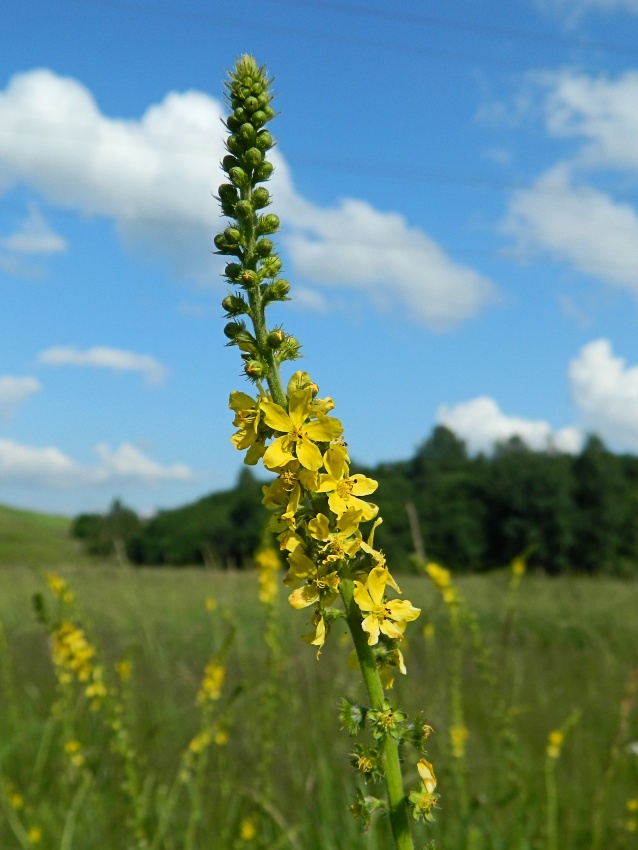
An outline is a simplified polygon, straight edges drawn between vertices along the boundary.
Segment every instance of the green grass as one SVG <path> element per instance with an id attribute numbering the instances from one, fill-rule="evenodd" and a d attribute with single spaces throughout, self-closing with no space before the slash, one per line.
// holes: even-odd
<path id="1" fill-rule="evenodd" d="M 11 565 L 50 566 L 54 565 L 88 563 L 88 559 L 82 554 L 78 542 L 72 539 L 69 533 L 71 521 L 68 517 L 45 514 L 22 510 L 0 505 L 0 565 Z"/>
<path id="2" fill-rule="evenodd" d="M 256 576 L 189 570 L 134 570 L 96 567 L 64 570 L 78 597 L 84 623 L 110 665 L 125 654 L 134 661 L 135 738 L 142 754 L 150 797 L 171 781 L 180 753 L 198 729 L 199 715 L 195 700 L 204 666 L 234 621 L 237 631 L 229 657 L 225 697 L 238 690 L 230 714 L 229 746 L 215 748 L 207 777 L 205 812 L 196 848 L 252 850 L 256 846 L 318 850 L 382 850 L 390 847 L 383 822 L 363 836 L 347 811 L 356 780 L 347 760 L 352 744 L 337 722 L 337 703 L 342 695 L 363 699 L 359 677 L 345 666 L 349 650 L 340 628 L 334 630 L 319 661 L 299 636 L 308 630 L 304 613 L 291 611 L 282 593 L 280 621 L 284 660 L 273 734 L 274 759 L 268 776 L 259 775 L 268 675 L 264 615 L 256 599 Z M 409 676 L 396 684 L 397 696 L 410 712 L 422 709 L 435 730 L 428 753 L 438 775 L 441 800 L 432 831 L 417 830 L 418 850 L 434 835 L 441 850 L 546 850 L 545 748 L 548 734 L 577 709 L 581 717 L 566 739 L 561 757 L 556 764 L 560 850 L 591 850 L 592 803 L 605 773 L 628 677 L 638 662 L 638 585 L 609 580 L 524 578 L 509 630 L 503 631 L 508 575 L 467 576 L 457 583 L 475 614 L 499 677 L 496 692 L 511 716 L 513 739 L 508 762 L 499 743 L 499 717 L 468 642 L 465 648 L 461 699 L 468 728 L 469 811 L 463 822 L 449 749 L 451 637 L 447 611 L 427 578 L 411 577 L 400 582 L 405 596 L 423 609 L 422 620 L 411 626 L 405 652 Z M 40 788 L 33 787 L 33 773 L 55 689 L 45 630 L 31 614 L 30 596 L 43 585 L 33 570 L 3 568 L 0 613 L 6 629 L 15 696 L 0 707 L 0 772 L 21 788 L 46 829 L 42 847 L 57 848 L 73 789 L 60 778 L 54 743 L 62 739 L 64 722 L 54 724 L 50 758 Z M 90 747 L 95 780 L 70 848 L 131 850 L 120 778 L 106 747 L 97 716 L 78 711 L 77 728 Z M 638 740 L 638 720 L 634 705 L 605 802 L 604 850 L 630 850 L 636 835 L 627 831 L 626 801 L 638 796 L 638 757 L 625 751 L 626 742 Z M 237 839 L 241 819 L 256 811 L 265 812 L 269 842 L 259 845 Z M 183 850 L 184 827 L 179 814 L 162 849 Z M 21 847 L 7 827 L 0 826 L 1 850 Z M 415 755 L 406 752 L 407 781 L 416 782 Z M 219 608 L 211 615 L 203 606 L 205 597 L 215 596 Z M 425 640 L 421 632 L 426 621 L 434 624 L 434 640 Z"/>

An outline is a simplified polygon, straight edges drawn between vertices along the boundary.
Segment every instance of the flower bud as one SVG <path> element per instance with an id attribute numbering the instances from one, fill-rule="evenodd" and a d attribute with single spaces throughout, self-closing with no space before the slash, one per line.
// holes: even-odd
<path id="1" fill-rule="evenodd" d="M 259 104 L 257 98 L 251 95 L 251 96 L 247 97 L 244 103 L 244 107 L 248 112 L 253 113 L 259 108 Z"/>
<path id="2" fill-rule="evenodd" d="M 233 340 L 237 337 L 238 334 L 245 330 L 244 326 L 238 322 L 228 322 L 224 328 L 224 334 L 228 339 Z"/>
<path id="3" fill-rule="evenodd" d="M 265 130 L 261 130 L 256 137 L 255 142 L 255 146 L 264 152 L 269 149 L 273 146 L 274 142 L 273 138 L 269 131 Z"/>
<path id="4" fill-rule="evenodd" d="M 268 334 L 267 339 L 267 343 L 271 348 L 276 349 L 280 347 L 286 338 L 285 332 L 280 328 L 274 330 Z"/>
<path id="5" fill-rule="evenodd" d="M 259 281 L 257 274 L 251 270 L 245 270 L 241 275 L 240 280 L 242 285 L 247 288 L 251 288 L 257 285 Z"/>
<path id="6" fill-rule="evenodd" d="M 243 298 L 230 294 L 222 300 L 221 306 L 229 316 L 239 315 L 248 312 L 249 308 Z"/>
<path id="7" fill-rule="evenodd" d="M 247 123 L 242 124 L 239 131 L 239 135 L 243 141 L 249 144 L 253 143 L 255 139 L 256 133 L 255 129 L 251 123 L 245 122 Z"/>
<path id="8" fill-rule="evenodd" d="M 233 113 L 226 119 L 226 125 L 230 132 L 234 133 L 238 130 L 241 125 L 241 123 Z"/>
<path id="9" fill-rule="evenodd" d="M 252 199 L 255 209 L 260 209 L 266 207 L 271 202 L 270 194 L 265 187 L 259 187 L 253 192 Z"/>
<path id="10" fill-rule="evenodd" d="M 241 232 L 236 228 L 230 227 L 225 230 L 223 235 L 227 243 L 234 244 L 239 244 L 241 240 Z"/>
<path id="11" fill-rule="evenodd" d="M 234 156 L 229 154 L 224 157 L 222 161 L 222 167 L 224 171 L 229 172 L 231 168 L 239 166 L 239 160 Z"/>
<path id="12" fill-rule="evenodd" d="M 234 184 L 240 188 L 248 184 L 248 178 L 244 170 L 238 167 L 233 167 L 229 172 L 229 176 L 231 180 Z"/>
<path id="13" fill-rule="evenodd" d="M 267 277 L 274 277 L 281 268 L 282 266 L 282 261 L 278 256 L 274 255 L 266 258 L 262 261 L 262 267 Z"/>
<path id="14" fill-rule="evenodd" d="M 226 265 L 225 270 L 225 274 L 230 280 L 235 281 L 240 274 L 242 270 L 242 265 L 233 262 Z"/>
<path id="15" fill-rule="evenodd" d="M 228 149 L 231 153 L 236 155 L 240 155 L 243 149 L 243 146 L 239 137 L 233 134 L 234 135 L 230 135 L 226 143 Z"/>
<path id="16" fill-rule="evenodd" d="M 270 239 L 264 238 L 257 242 L 255 247 L 255 251 L 257 255 L 263 258 L 268 256 L 272 251 L 274 247 L 273 243 Z"/>
<path id="17" fill-rule="evenodd" d="M 238 199 L 237 189 L 233 185 L 226 183 L 219 185 L 218 192 L 220 200 L 225 203 L 236 203 Z"/>
<path id="18" fill-rule="evenodd" d="M 253 113 L 251 117 L 251 122 L 255 128 L 259 129 L 261 127 L 266 123 L 268 119 L 266 111 L 270 107 L 265 107 L 264 111 L 260 109 Z M 274 117 L 274 111 L 273 114 Z"/>
<path id="19" fill-rule="evenodd" d="M 244 370 L 247 376 L 252 379 L 258 379 L 264 376 L 267 371 L 267 366 L 261 362 L 256 360 L 250 360 L 245 364 Z"/>
<path id="20" fill-rule="evenodd" d="M 234 111 L 233 117 L 238 124 L 240 126 L 249 118 L 245 110 L 242 106 L 238 106 Z"/>
<path id="21" fill-rule="evenodd" d="M 265 106 L 263 110 L 266 120 L 267 121 L 271 120 L 274 118 L 275 114 L 273 109 L 269 106 Z M 253 118 L 254 120 L 254 115 Z"/>
<path id="22" fill-rule="evenodd" d="M 293 360 L 297 359 L 301 356 L 300 352 L 301 346 L 300 342 L 295 338 L 291 336 L 287 336 L 281 345 L 278 354 L 279 363 L 288 360 Z"/>
<path id="23" fill-rule="evenodd" d="M 266 162 L 266 161 L 261 163 L 255 171 L 254 174 L 254 178 L 255 182 L 264 182 L 268 180 L 272 174 L 274 168 L 270 162 Z"/>
<path id="24" fill-rule="evenodd" d="M 270 286 L 270 289 L 273 295 L 273 300 L 286 300 L 291 288 L 288 280 L 283 279 L 279 279 Z"/>
<path id="25" fill-rule="evenodd" d="M 262 153 L 259 149 L 255 147 L 251 147 L 243 154 L 242 160 L 247 166 L 251 168 L 255 168 L 261 164 L 263 158 Z"/>
<path id="26" fill-rule="evenodd" d="M 270 234 L 274 233 L 279 229 L 280 221 L 278 216 L 274 214 L 269 214 L 260 218 L 257 228 L 260 234 Z"/>
<path id="27" fill-rule="evenodd" d="M 268 92 L 263 92 L 258 98 L 257 97 L 260 109 L 262 109 L 268 105 L 270 101 L 270 95 Z"/>
<path id="28" fill-rule="evenodd" d="M 239 218 L 248 218 L 252 215 L 253 211 L 253 205 L 250 201 L 246 200 L 239 200 L 235 206 L 235 215 Z"/>

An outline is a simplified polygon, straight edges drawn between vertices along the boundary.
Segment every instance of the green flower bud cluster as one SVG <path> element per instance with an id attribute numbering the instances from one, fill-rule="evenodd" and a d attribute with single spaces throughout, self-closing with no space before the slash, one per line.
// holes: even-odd
<path id="1" fill-rule="evenodd" d="M 222 306 L 231 322 L 224 329 L 230 345 L 237 345 L 242 353 L 245 375 L 254 381 L 266 380 L 274 398 L 279 395 L 278 367 L 284 361 L 297 359 L 300 355 L 300 343 L 280 327 L 271 330 L 267 327 L 264 310 L 269 303 L 288 300 L 290 282 L 279 277 L 282 265 L 271 236 L 279 231 L 280 221 L 276 214 L 263 212 L 271 203 L 270 192 L 263 184 L 269 180 L 274 168 L 266 158 L 275 141 L 265 125 L 276 115 L 272 107 L 271 81 L 264 67 L 259 67 L 253 57 L 244 55 L 238 59 L 226 85 L 226 97 L 230 113 L 225 123 L 229 133 L 226 143 L 227 154 L 220 163 L 229 180 L 218 188 L 218 197 L 223 215 L 230 220 L 227 227 L 214 239 L 216 253 L 233 258 L 225 267 L 225 279 L 244 294 L 236 290 L 223 299 Z M 253 321 L 254 333 L 248 332 L 245 322 L 237 317 L 245 315 Z"/>

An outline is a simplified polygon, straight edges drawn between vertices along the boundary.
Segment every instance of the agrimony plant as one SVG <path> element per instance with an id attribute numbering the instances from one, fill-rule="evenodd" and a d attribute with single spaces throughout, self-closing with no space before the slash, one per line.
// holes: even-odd
<path id="1" fill-rule="evenodd" d="M 232 290 L 221 303 L 229 320 L 224 330 L 230 344 L 240 349 L 244 373 L 256 392 L 232 391 L 229 403 L 237 430 L 231 439 L 238 450 L 245 452 L 245 464 L 262 464 L 277 477 L 264 488 L 264 504 L 272 513 L 269 525 L 288 561 L 288 571 L 284 581 L 291 591 L 289 598 L 292 608 L 312 610 L 312 631 L 305 639 L 320 652 L 336 618 L 346 618 L 368 695 L 368 706 L 343 701 L 341 721 L 352 735 L 368 730 L 372 743 L 354 747 L 352 761 L 363 781 L 385 780 L 388 798 L 383 800 L 361 790 L 352 811 L 368 822 L 374 810 L 387 810 L 397 850 L 412 850 L 409 820 L 430 820 L 436 800 L 434 771 L 423 750 L 430 728 L 420 717 L 410 723 L 405 713 L 386 696 L 395 671 L 406 672 L 400 645 L 407 623 L 417 618 L 420 610 L 402 598 L 382 552 L 374 548 L 374 530 L 381 522 L 376 505 L 365 499 L 376 491 L 377 482 L 361 474 L 353 474 L 340 420 L 330 415 L 335 405 L 330 397 L 319 398 L 317 386 L 305 371 L 295 371 L 284 389 L 280 374 L 282 364 L 300 357 L 300 342 L 280 326 L 269 327 L 265 311 L 270 304 L 288 300 L 291 284 L 280 276 L 282 265 L 272 238 L 281 225 L 276 214 L 264 212 L 272 200 L 266 185 L 274 169 L 267 157 L 275 142 L 266 125 L 276 116 L 271 105 L 271 82 L 265 69 L 246 55 L 238 59 L 225 85 L 230 113 L 226 121 L 228 153 L 221 163 L 228 180 L 218 188 L 218 200 L 229 225 L 215 237 L 216 252 L 229 258 L 224 275 Z M 406 742 L 414 745 L 420 758 L 413 761 L 422 782 L 406 796 L 398 751 Z"/>

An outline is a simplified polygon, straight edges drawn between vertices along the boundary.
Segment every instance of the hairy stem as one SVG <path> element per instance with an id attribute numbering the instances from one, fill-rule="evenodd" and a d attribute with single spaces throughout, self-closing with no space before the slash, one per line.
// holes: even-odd
<path id="1" fill-rule="evenodd" d="M 390 823 L 396 850 L 414 850 L 410 831 L 407 805 L 399 757 L 397 741 L 389 735 L 385 735 L 382 740 L 382 749 L 389 808 Z M 354 584 L 352 580 L 343 578 L 340 583 L 340 593 L 343 601 L 347 619 L 372 709 L 382 710 L 385 696 L 373 653 L 367 642 L 366 634 L 361 627 L 361 616 L 353 596 Z"/>

